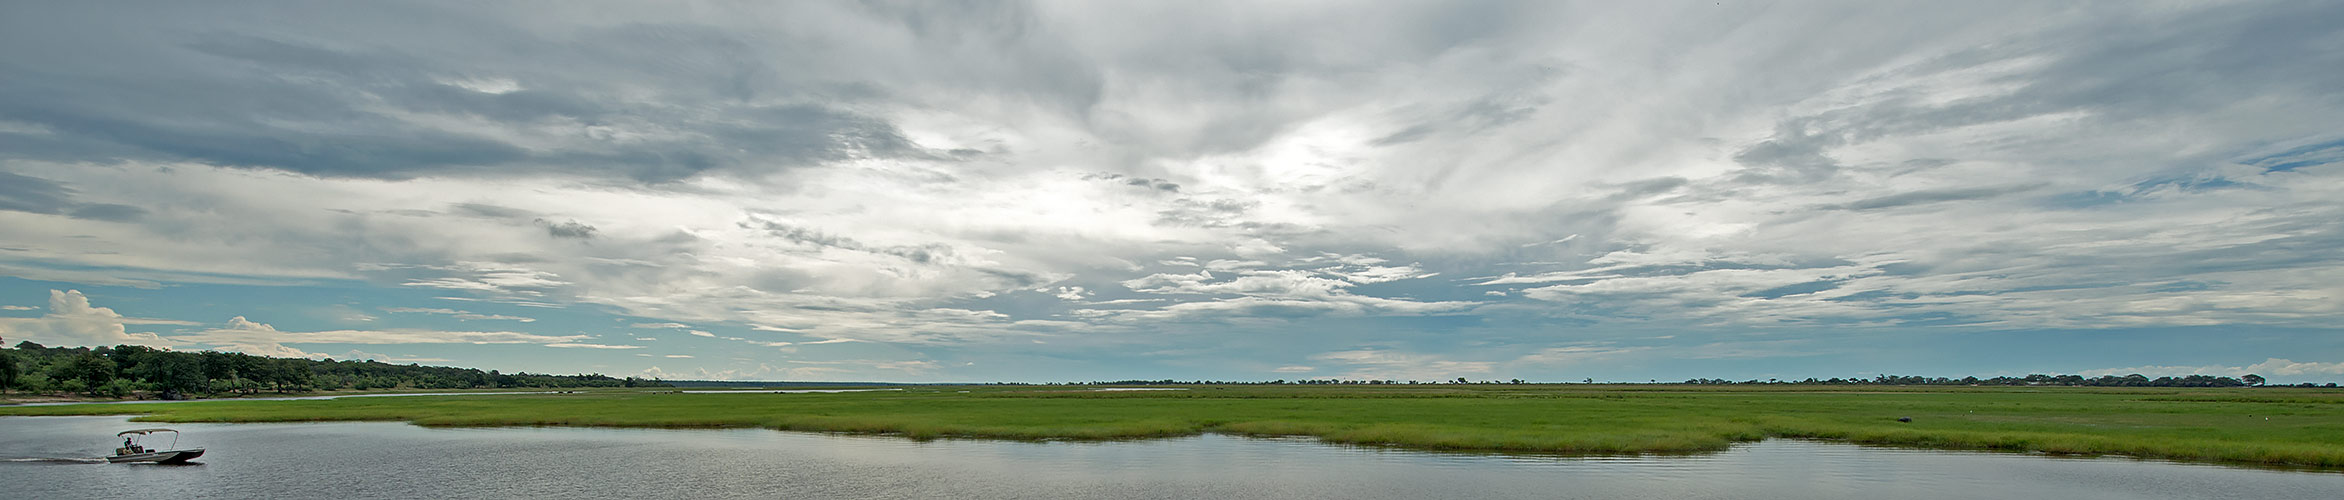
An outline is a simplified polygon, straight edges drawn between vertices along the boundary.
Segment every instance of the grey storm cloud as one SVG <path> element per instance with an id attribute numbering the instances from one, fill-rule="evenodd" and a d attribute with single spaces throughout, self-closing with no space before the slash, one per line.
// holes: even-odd
<path id="1" fill-rule="evenodd" d="M 2336 50 L 2333 6 L 2312 3 L 2272 4 L 2268 9 L 2216 9 L 2203 15 L 2155 16 L 2140 12 L 2110 14 L 2119 22 L 2090 23 L 2056 35 L 2024 42 L 1977 47 L 1942 56 L 1905 70 L 1906 75 L 1954 74 L 2030 58 L 2042 58 L 2041 68 L 2009 92 L 1990 96 L 1943 100 L 1916 93 L 1892 95 L 1887 99 L 1787 118 L 1777 123 L 1772 137 L 1740 150 L 1733 158 L 1748 167 L 1738 179 L 1745 182 L 1813 182 L 1836 174 L 1842 165 L 1825 153 L 1831 148 L 1889 137 L 1941 132 L 1958 128 L 2055 116 L 2091 116 L 2106 123 L 2127 124 L 2172 120 L 2244 104 L 2237 96 L 2280 95 L 2312 101 L 2295 104 L 2326 109 L 2344 105 L 2344 95 L 2333 91 L 2334 82 L 2344 82 L 2344 51 Z M 2186 159 L 2210 164 L 2235 151 L 2219 151 L 2203 157 Z M 1996 149 L 2036 147 L 2037 143 L 2011 142 Z"/>
<path id="2" fill-rule="evenodd" d="M 76 202 L 73 197 L 77 190 L 51 180 L 0 171 L 0 210 L 45 214 L 60 214 L 79 219 L 119 222 L 133 221 L 147 214 L 147 210 L 139 207 L 117 204 Z"/>
<path id="3" fill-rule="evenodd" d="M 825 232 L 818 229 L 753 217 L 746 221 L 739 223 L 740 227 L 760 230 L 768 235 L 788 241 L 821 248 L 834 248 L 897 257 L 918 264 L 947 264 L 955 252 L 950 245 L 934 244 L 879 246 L 867 245 L 854 239 Z"/>
<path id="4" fill-rule="evenodd" d="M 444 10 L 433 4 L 378 4 L 347 15 L 290 11 L 264 29 L 222 8 L 165 3 L 143 6 L 146 16 L 118 16 L 124 6 L 60 6 L 7 17 L 0 67 L 0 116 L 39 127 L 39 133 L 0 130 L 11 157 L 54 160 L 127 159 L 192 161 L 230 167 L 274 169 L 328 177 L 406 178 L 429 175 L 493 175 L 552 171 L 653 181 L 675 180 L 718 169 L 772 169 L 859 158 L 953 158 L 915 145 L 889 120 L 844 107 L 882 92 L 870 82 L 784 78 L 824 73 L 815 66 L 784 67 L 792 50 L 819 51 L 823 42 L 758 46 L 732 33 L 691 25 L 635 24 L 552 32 L 485 28 L 499 16 Z M 430 18 L 477 28 L 434 32 L 391 30 L 396 22 Z"/>
<path id="5" fill-rule="evenodd" d="M 1155 178 L 1133 177 L 1112 173 L 1094 173 L 1083 176 L 1084 180 L 1096 180 L 1117 181 L 1125 185 L 1174 193 L 1179 192 L 1181 185 L 1168 180 Z"/>
<path id="6" fill-rule="evenodd" d="M 72 204 L 70 197 L 71 191 L 60 184 L 50 180 L 4 172 L 0 172 L 0 210 L 6 210 L 50 214 L 58 213 Z"/>
<path id="7" fill-rule="evenodd" d="M 558 238 L 585 239 L 591 239 L 595 237 L 598 228 L 576 221 L 554 222 L 539 218 L 536 222 L 546 228 L 550 236 Z"/>

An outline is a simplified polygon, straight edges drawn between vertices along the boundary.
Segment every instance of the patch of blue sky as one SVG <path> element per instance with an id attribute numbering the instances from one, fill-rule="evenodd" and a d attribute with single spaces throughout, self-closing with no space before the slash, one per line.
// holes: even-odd
<path id="1" fill-rule="evenodd" d="M 2164 193 L 2196 194 L 2229 189 L 2259 189 L 2254 185 L 2240 182 L 2208 172 L 2159 176 L 2139 181 L 2120 189 L 2074 191 L 2058 193 L 2042 198 L 2043 203 L 2051 208 L 2082 209 L 2129 202 L 2142 201 Z"/>
<path id="2" fill-rule="evenodd" d="M 1911 300 L 1921 298 L 1922 294 L 1911 292 L 1892 292 L 1881 290 L 1870 290 L 1841 296 L 1826 298 L 1822 300 L 1837 302 L 1873 302 L 1872 307 L 1922 307 L 1919 304 L 1890 302 L 1886 300 Z"/>
<path id="3" fill-rule="evenodd" d="M 2307 167 L 2335 164 L 2344 161 L 2344 138 L 2289 149 L 2279 153 L 2242 160 L 2240 163 L 2261 168 L 2266 172 L 2288 172 Z"/>
<path id="4" fill-rule="evenodd" d="M 2165 293 L 2178 292 L 2202 291 L 2215 289 L 2221 287 L 2224 283 L 2200 281 L 2178 281 L 2153 287 L 2148 290 L 2152 292 Z"/>
<path id="5" fill-rule="evenodd" d="M 2122 203 L 2131 200 L 2132 196 L 2120 192 L 2100 190 L 2090 190 L 2059 193 L 2042 198 L 2046 205 L 2056 208 L 2079 209 L 2090 208 L 2113 204 Z"/>
<path id="6" fill-rule="evenodd" d="M 1840 281 L 1825 280 L 1787 285 L 1747 293 L 1740 295 L 1744 297 L 1774 299 L 1790 296 L 1814 293 L 1835 289 L 1842 285 Z"/>

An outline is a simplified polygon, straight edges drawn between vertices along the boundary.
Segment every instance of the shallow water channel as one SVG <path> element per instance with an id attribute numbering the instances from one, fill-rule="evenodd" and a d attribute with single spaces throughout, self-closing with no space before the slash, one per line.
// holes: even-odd
<path id="1" fill-rule="evenodd" d="M 948 440 L 921 443 L 903 439 L 751 430 L 666 430 L 559 428 L 431 429 L 396 423 L 248 424 L 162 424 L 185 431 L 180 446 L 208 448 L 199 465 L 173 466 L 90 463 L 119 443 L 114 432 L 157 424 L 127 422 L 125 417 L 0 417 L 0 477 L 10 498 L 122 498 L 131 496 L 197 498 L 326 497 L 359 498 L 1166 498 L 1367 499 L 1496 498 L 1811 499 L 1815 498 L 2344 499 L 2344 474 L 2267 470 L 2112 458 L 2072 459 L 2010 454 L 1902 450 L 1774 439 L 1704 456 L 1564 457 L 1433 453 L 1328 445 L 1300 439 L 1256 439 L 1214 435 L 1160 440 L 1093 443 Z"/>

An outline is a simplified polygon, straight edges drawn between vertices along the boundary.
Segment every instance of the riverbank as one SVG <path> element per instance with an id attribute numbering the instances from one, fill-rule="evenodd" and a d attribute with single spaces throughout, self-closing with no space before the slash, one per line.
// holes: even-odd
<path id="1" fill-rule="evenodd" d="M 272 401 L 211 401 L 155 405 L 82 405 L 0 408 L 0 415 L 142 415 L 141 421 L 192 422 L 404 421 L 427 426 L 585 426 L 683 428 L 745 428 L 899 435 L 915 439 L 970 438 L 1037 440 L 1135 439 L 1212 433 L 1313 437 L 1326 442 L 1441 450 L 1552 453 L 1670 453 L 1724 450 L 1734 443 L 1777 437 L 1832 440 L 1875 445 L 2089 455 L 2108 454 L 2202 462 L 2282 465 L 2344 470 L 2344 390 L 2295 388 L 2163 389 L 1952 387 L 1771 387 L 1552 385 L 1424 386 L 1190 386 L 1178 391 L 1097 391 L 1076 387 L 990 386 L 904 388 L 900 391 L 794 394 L 686 394 L 619 391 L 561 394 Z"/>

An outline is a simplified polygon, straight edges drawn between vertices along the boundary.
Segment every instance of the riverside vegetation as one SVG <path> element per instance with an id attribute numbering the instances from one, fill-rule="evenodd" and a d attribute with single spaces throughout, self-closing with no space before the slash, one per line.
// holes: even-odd
<path id="1" fill-rule="evenodd" d="M 628 377 L 623 379 L 594 374 L 567 375 L 511 374 L 467 368 L 327 359 L 279 358 L 218 351 L 172 351 L 134 345 L 87 347 L 47 347 L 31 342 L 19 342 L 14 349 L 0 349 L 0 395 L 13 393 L 104 398 L 176 399 L 255 395 L 264 391 L 285 394 L 324 390 L 389 390 L 509 388 L 664 387 L 664 382 Z"/>
<path id="2" fill-rule="evenodd" d="M 683 428 L 745 428 L 899 435 L 915 439 L 978 438 L 1037 440 L 1136 439 L 1214 433 L 1260 436 L 1305 436 L 1336 443 L 1440 450 L 1583 454 L 1706 452 L 1765 438 L 1805 438 L 1891 446 L 2093 455 L 2107 454 L 2204 462 L 2281 465 L 2344 470 L 2344 391 L 2319 388 L 2206 388 L 1602 385 L 1203 385 L 1156 391 L 1105 392 L 1077 386 L 913 386 L 884 391 L 828 394 L 704 394 L 619 390 L 575 394 L 382 398 L 293 401 L 220 401 L 157 405 L 85 405 L 0 408 L 0 415 L 74 415 L 143 414 L 136 420 L 166 422 L 402 421 L 429 426 L 591 426 Z"/>

